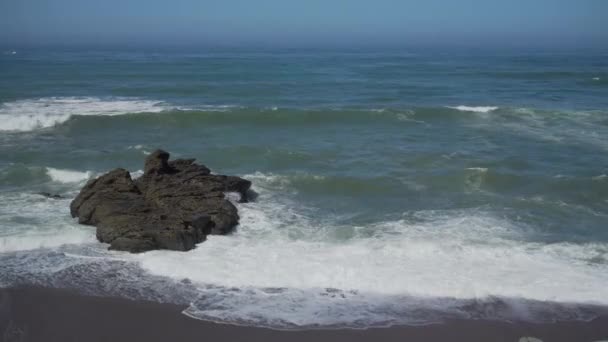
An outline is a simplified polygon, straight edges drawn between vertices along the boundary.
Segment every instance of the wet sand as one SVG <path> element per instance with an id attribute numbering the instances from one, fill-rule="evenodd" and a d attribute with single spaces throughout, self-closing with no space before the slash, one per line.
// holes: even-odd
<path id="1" fill-rule="evenodd" d="M 566 322 L 546 324 L 515 323 L 475 320 L 453 320 L 445 323 L 422 326 L 406 326 L 361 330 L 328 330 L 284 331 L 211 323 L 193 319 L 180 313 L 185 308 L 177 305 L 119 299 L 84 296 L 72 291 L 56 289 L 25 287 L 21 288 L 0 289 L 0 340 L 4 342 L 47 341 L 91 341 L 130 341 L 220 341 L 320 341 L 463 341 L 517 341 L 524 336 L 532 336 L 545 341 L 591 342 L 603 339 L 608 340 L 608 315 L 589 322 Z"/>

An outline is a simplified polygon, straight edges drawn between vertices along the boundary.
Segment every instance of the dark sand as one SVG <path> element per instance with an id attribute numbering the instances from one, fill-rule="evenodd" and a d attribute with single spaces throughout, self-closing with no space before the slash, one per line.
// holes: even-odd
<path id="1" fill-rule="evenodd" d="M 591 322 L 571 322 L 552 324 L 511 323 L 473 320 L 460 320 L 425 326 L 403 326 L 381 329 L 355 330 L 330 330 L 282 331 L 209 323 L 190 318 L 180 313 L 183 307 L 174 305 L 121 299 L 84 296 L 65 290 L 38 288 L 0 289 L 0 340 L 7 342 L 20 341 L 76 341 L 80 342 L 93 341 L 147 341 L 262 341 L 266 342 L 279 341 L 483 341 L 518 341 L 521 336 L 533 336 L 546 341 L 593 341 L 608 338 L 608 316 L 599 318 Z"/>

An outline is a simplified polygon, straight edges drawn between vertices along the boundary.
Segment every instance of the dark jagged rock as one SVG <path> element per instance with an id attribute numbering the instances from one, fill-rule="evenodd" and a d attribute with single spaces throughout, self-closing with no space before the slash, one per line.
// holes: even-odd
<path id="1" fill-rule="evenodd" d="M 229 234 L 238 223 L 239 218 L 236 207 L 224 197 L 224 192 L 239 192 L 242 201 L 247 201 L 247 193 L 251 185 L 250 181 L 237 177 L 211 174 L 210 170 L 204 166 L 194 163 L 194 159 L 180 159 L 169 161 L 169 153 L 158 149 L 146 158 L 144 175 L 134 181 L 126 169 L 116 169 L 88 182 L 72 202 L 70 207 L 72 217 L 78 217 L 78 223 L 97 226 L 97 239 L 110 244 L 110 249 L 139 252 L 157 249 L 166 249 L 186 251 L 193 248 L 210 234 Z"/>

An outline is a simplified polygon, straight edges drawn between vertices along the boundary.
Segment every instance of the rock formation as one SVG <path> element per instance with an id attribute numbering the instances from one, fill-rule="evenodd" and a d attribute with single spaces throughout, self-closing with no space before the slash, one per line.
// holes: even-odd
<path id="1" fill-rule="evenodd" d="M 204 241 L 209 234 L 226 234 L 233 231 L 239 220 L 237 209 L 225 196 L 226 191 L 238 193 L 241 201 L 247 201 L 247 193 L 251 185 L 250 181 L 237 177 L 211 174 L 209 169 L 202 165 L 196 164 L 193 159 L 180 159 L 169 161 L 169 153 L 158 150 L 146 157 L 144 175 L 134 181 L 126 169 L 116 169 L 88 182 L 70 205 L 71 215 L 78 218 L 78 223 L 97 226 L 97 239 L 110 244 L 110 249 L 134 252 L 141 252 L 157 249 L 165 249 L 185 251 L 194 248 L 196 244 Z"/>

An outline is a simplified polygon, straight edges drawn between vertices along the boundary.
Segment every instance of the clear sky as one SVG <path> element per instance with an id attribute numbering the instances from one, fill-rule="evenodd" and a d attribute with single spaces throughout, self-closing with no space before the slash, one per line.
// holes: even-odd
<path id="1" fill-rule="evenodd" d="M 395 44 L 428 42 L 433 43 L 476 42 L 545 44 L 565 44 L 582 43 L 608 45 L 608 0 L 336 0 L 0 0 L 0 42 L 33 44 L 40 43 L 127 42 L 178 43 L 267 44 L 309 45 L 317 42 L 323 44 Z"/>

